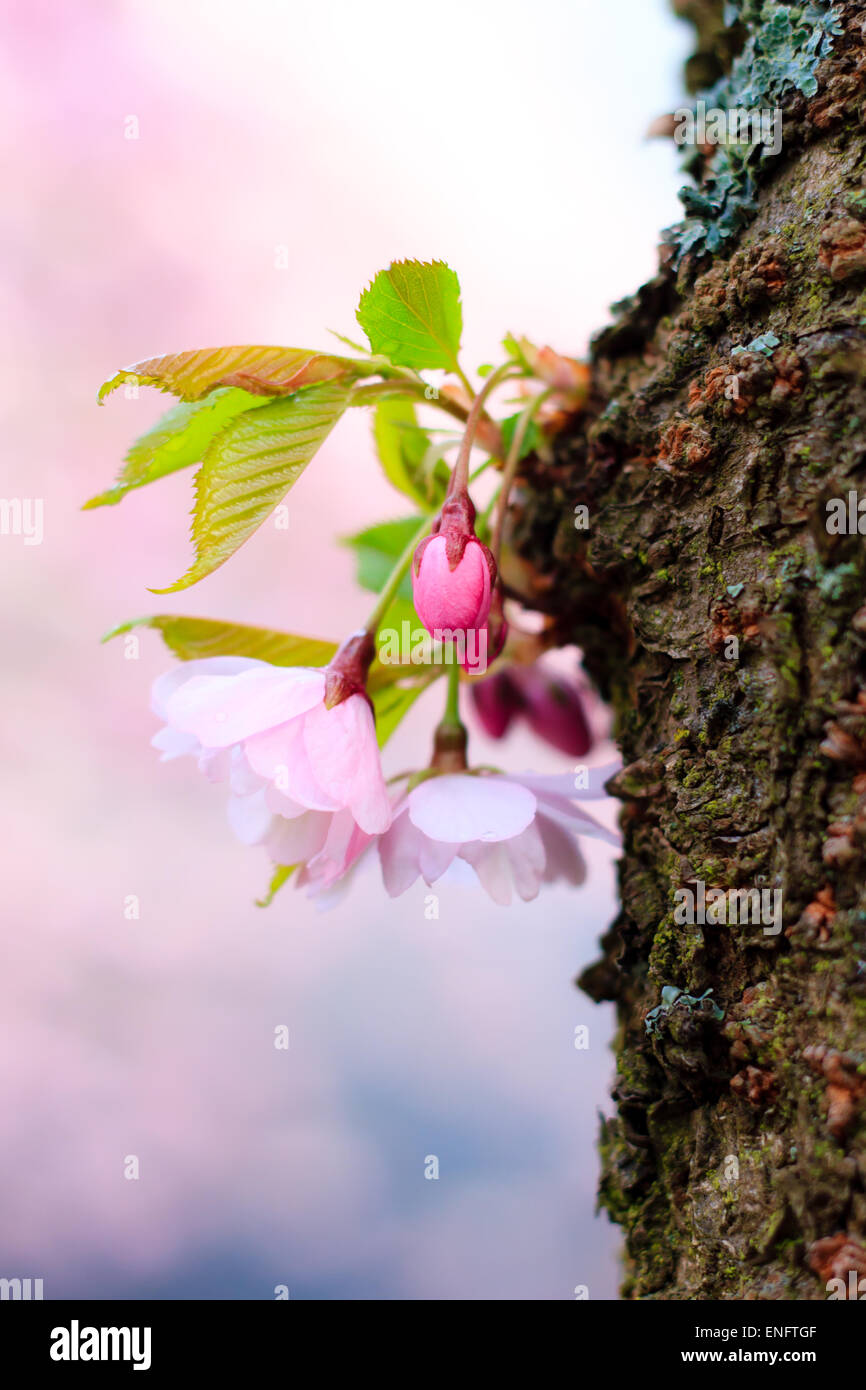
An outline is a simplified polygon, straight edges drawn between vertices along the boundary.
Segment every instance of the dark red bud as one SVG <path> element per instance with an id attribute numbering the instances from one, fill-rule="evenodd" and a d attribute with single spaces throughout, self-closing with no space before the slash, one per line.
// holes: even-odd
<path id="1" fill-rule="evenodd" d="M 512 680 L 510 671 L 507 669 L 470 685 L 470 697 L 482 726 L 490 738 L 500 739 L 506 734 L 517 713 L 523 706 L 523 701 Z"/>

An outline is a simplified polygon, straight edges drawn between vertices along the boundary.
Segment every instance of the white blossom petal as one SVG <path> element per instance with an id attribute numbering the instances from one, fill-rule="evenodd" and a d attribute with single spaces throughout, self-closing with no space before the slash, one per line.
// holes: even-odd
<path id="1" fill-rule="evenodd" d="M 416 880 L 420 873 L 420 862 L 423 834 L 412 823 L 407 812 L 395 817 L 390 827 L 378 840 L 378 849 L 384 885 L 389 896 L 397 897 L 407 890 Z"/>
<path id="2" fill-rule="evenodd" d="M 543 878 L 546 860 L 545 850 L 540 831 L 535 821 L 520 835 L 504 842 L 503 846 L 510 866 L 515 889 L 523 901 L 533 900 L 538 894 Z"/>
<path id="3" fill-rule="evenodd" d="M 546 862 L 543 878 L 546 883 L 562 879 L 574 885 L 584 882 L 586 875 L 586 866 L 574 835 L 540 812 L 536 821 L 544 845 Z"/>
<path id="4" fill-rule="evenodd" d="M 266 731 L 274 729 L 304 713 L 323 700 L 325 681 L 323 673 L 313 669 L 277 667 L 262 663 L 230 676 L 205 675 L 192 677 L 166 700 L 167 720 L 176 727 L 196 734 L 204 747 L 224 748 Z"/>
<path id="5" fill-rule="evenodd" d="M 413 824 L 432 839 L 452 844 L 479 841 L 487 843 L 508 839 L 522 832 L 534 818 L 537 804 L 534 794 L 526 787 L 502 778 L 456 774 L 432 777 L 422 782 L 409 793 L 409 816 Z"/>
<path id="6" fill-rule="evenodd" d="M 622 759 L 617 759 L 600 766 L 586 768 L 588 779 L 588 787 L 577 786 L 576 771 L 560 774 L 541 774 L 530 772 L 514 775 L 513 779 L 528 787 L 539 795 L 547 793 L 570 800 L 593 800 L 604 799 L 608 795 L 604 789 L 604 784 L 613 776 L 622 769 Z"/>
<path id="7" fill-rule="evenodd" d="M 305 815 L 291 820 L 275 815 L 266 842 L 267 851 L 276 864 L 286 866 L 305 864 L 321 850 L 326 841 L 332 818 L 329 814 L 318 811 L 308 811 Z"/>
<path id="8" fill-rule="evenodd" d="M 459 857 L 469 863 L 475 871 L 482 886 L 495 903 L 505 907 L 511 903 L 511 891 L 512 875 L 504 843 L 484 843 L 476 841 L 463 846 L 459 853 Z"/>
<path id="9" fill-rule="evenodd" d="M 169 718 L 167 710 L 169 700 L 184 685 L 196 676 L 233 676 L 253 667 L 269 668 L 269 664 L 255 659 L 236 656 L 217 657 L 196 659 L 180 663 L 154 681 L 151 693 L 151 708 L 158 717 L 168 722 Z"/>
<path id="10" fill-rule="evenodd" d="M 246 796 L 236 795 L 230 797 L 227 810 L 229 822 L 237 838 L 244 844 L 255 845 L 262 843 L 268 836 L 274 818 L 266 803 L 263 789 Z"/>
<path id="11" fill-rule="evenodd" d="M 167 761 L 181 756 L 198 753 L 200 749 L 199 740 L 192 734 L 184 733 L 167 725 L 155 734 L 150 744 L 162 753 L 161 761 Z"/>

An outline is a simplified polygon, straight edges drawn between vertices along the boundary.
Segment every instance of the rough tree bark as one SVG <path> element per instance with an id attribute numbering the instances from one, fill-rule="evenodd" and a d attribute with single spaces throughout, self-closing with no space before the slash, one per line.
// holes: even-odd
<path id="1" fill-rule="evenodd" d="M 664 1299 L 824 1299 L 829 1278 L 866 1273 L 866 560 L 863 536 L 829 531 L 827 502 L 866 489 L 866 4 L 787 4 L 779 0 L 679 0 L 676 9 L 696 24 L 699 51 L 688 67 L 693 88 L 734 72 L 738 87 L 784 109 L 783 152 L 750 162 L 748 191 L 703 184 L 709 200 L 691 196 L 689 222 L 669 239 L 658 276 L 617 309 L 615 322 L 594 340 L 590 405 L 560 439 L 553 462 L 529 461 L 511 524 L 524 597 L 553 616 L 559 641 L 583 647 L 589 671 L 612 706 L 625 768 L 613 787 L 622 802 L 621 914 L 603 941 L 604 957 L 581 978 L 589 995 L 618 1002 L 616 1117 L 602 1126 L 601 1203 L 624 1229 L 628 1261 L 623 1296 Z M 764 887 L 782 891 L 783 929 L 775 936 L 758 925 L 678 924 L 676 892 Z M 801 42 L 817 16 L 830 27 L 820 46 Z"/>

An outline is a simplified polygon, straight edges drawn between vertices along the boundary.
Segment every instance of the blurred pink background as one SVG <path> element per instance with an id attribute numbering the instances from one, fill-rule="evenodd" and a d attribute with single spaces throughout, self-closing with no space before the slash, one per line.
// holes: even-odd
<path id="1" fill-rule="evenodd" d="M 266 525 L 225 568 L 189 592 L 166 597 L 148 594 L 186 569 L 192 472 L 182 472 L 109 508 L 82 514 L 80 502 L 111 482 L 127 446 L 169 403 L 154 393 L 96 408 L 96 387 L 119 366 L 169 349 L 249 341 L 328 347 L 327 327 L 351 334 L 359 291 L 393 257 L 445 258 L 462 278 L 467 366 L 493 359 L 506 329 L 579 354 L 611 303 L 653 272 L 658 230 L 678 217 L 674 150 L 641 138 L 651 118 L 677 104 L 686 37 L 660 0 L 398 3 L 190 0 L 25 2 L 4 6 L 0 93 L 6 186 L 2 223 L 4 497 L 44 500 L 43 543 L 0 536 L 3 607 L 4 927 L 0 1277 L 43 1277 L 46 1297 L 272 1298 L 279 1283 L 295 1298 L 554 1299 L 616 1297 L 618 1235 L 595 1211 L 597 1109 L 609 1107 L 611 1010 L 595 1007 L 571 983 L 615 912 L 611 853 L 597 852 L 589 885 L 502 910 L 465 886 L 439 885 L 440 920 L 425 920 L 423 884 L 392 903 L 372 876 L 326 916 L 288 887 L 266 912 L 253 906 L 270 876 L 263 852 L 238 846 L 226 825 L 224 797 L 185 760 L 162 766 L 150 746 L 149 682 L 171 663 L 156 634 L 143 634 L 139 660 L 98 638 L 118 621 L 153 611 L 193 612 L 339 639 L 369 608 L 336 537 L 407 508 L 378 476 L 363 415 L 344 420 L 290 497 L 288 532 Z M 387 751 L 387 771 L 419 759 L 435 712 L 421 702 Z M 563 761 L 522 733 L 495 753 L 511 767 L 562 771 Z M 289 1026 L 290 1050 L 274 1050 L 274 1028 Z M 441 1177 L 425 1181 L 425 1156 L 436 1154 Z M 590 1048 L 575 1050 L 574 1029 L 589 1026 Z M 126 1156 L 138 1156 L 139 1180 L 124 1178 Z M 139 919 L 124 917 L 128 895 L 140 899 Z"/>

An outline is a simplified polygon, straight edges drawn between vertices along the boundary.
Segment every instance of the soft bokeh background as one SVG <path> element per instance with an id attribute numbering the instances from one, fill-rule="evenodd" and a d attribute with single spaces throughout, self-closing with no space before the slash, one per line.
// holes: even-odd
<path id="1" fill-rule="evenodd" d="M 78 0 L 6 0 L 0 73 L 0 141 L 4 146 L 2 416 L 3 496 L 44 499 L 43 544 L 0 536 L 3 607 L 3 925 L 0 1201 L 0 1276 L 44 1277 L 46 1296 L 268 1298 L 284 1283 L 294 1298 L 567 1299 L 584 1283 L 593 1299 L 616 1297 L 617 1232 L 594 1214 L 596 1111 L 609 1105 L 611 1011 L 594 1007 L 571 984 L 614 912 L 612 856 L 597 855 L 590 885 L 503 910 L 462 886 L 441 886 L 439 920 L 425 919 L 423 885 L 392 904 L 372 878 L 327 917 L 288 888 L 267 912 L 252 905 L 268 878 L 264 857 L 235 844 L 225 824 L 223 797 L 183 762 L 160 766 L 150 746 L 149 681 L 169 663 L 156 635 L 144 635 L 138 660 L 98 636 L 123 618 L 170 608 L 340 638 L 368 608 L 335 537 L 405 509 L 378 478 L 362 416 L 344 421 L 290 498 L 289 532 L 266 526 L 232 562 L 193 591 L 163 599 L 146 593 L 186 568 L 191 474 L 182 473 L 103 511 L 80 513 L 80 501 L 109 483 L 127 445 L 166 405 L 152 393 L 95 408 L 95 386 L 118 366 L 172 348 L 249 341 L 327 347 L 326 327 L 351 332 L 359 290 L 392 257 L 442 257 L 457 269 L 464 289 L 466 364 L 490 360 L 505 329 L 579 353 L 611 303 L 653 272 L 658 229 L 678 217 L 674 150 L 642 139 L 649 120 L 677 103 L 687 36 L 659 0 L 442 0 L 435 6 L 349 0 Z M 389 770 L 423 756 L 432 710 L 419 707 L 388 753 Z M 508 764 L 558 770 L 562 762 L 524 737 L 507 750 Z M 277 1025 L 290 1027 L 290 1051 L 273 1048 Z M 590 1049 L 574 1050 L 574 1028 L 589 1025 Z M 125 1156 L 138 1155 L 140 1179 L 123 1178 Z M 441 1178 L 424 1180 L 425 1156 L 436 1154 Z M 123 915 L 128 894 L 141 900 L 138 921 Z"/>

